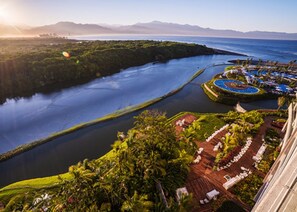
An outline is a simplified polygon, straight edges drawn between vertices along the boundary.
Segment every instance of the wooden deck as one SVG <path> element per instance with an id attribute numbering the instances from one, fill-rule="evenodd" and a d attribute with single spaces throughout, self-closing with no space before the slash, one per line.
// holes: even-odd
<path id="1" fill-rule="evenodd" d="M 238 162 L 233 163 L 229 168 L 219 171 L 213 170 L 213 168 L 215 157 L 218 152 L 213 151 L 214 147 L 227 132 L 228 131 L 224 130 L 216 135 L 215 137 L 208 142 L 205 141 L 201 142 L 197 142 L 198 147 L 204 148 L 203 152 L 200 154 L 202 158 L 198 164 L 192 164 L 190 168 L 190 172 L 187 179 L 186 183 L 186 187 L 189 192 L 193 193 L 194 200 L 200 208 L 195 211 L 212 211 L 211 202 L 203 205 L 200 205 L 199 201 L 206 198 L 206 193 L 214 189 L 218 190 L 220 192 L 220 196 L 223 196 L 227 199 L 231 200 L 235 202 L 247 211 L 251 211 L 251 207 L 246 204 L 242 202 L 234 195 L 223 187 L 223 185 L 227 180 L 223 177 L 226 175 L 233 177 L 237 175 L 242 172 L 241 168 L 242 166 L 249 169 L 253 172 L 260 172 L 253 167 L 254 161 L 252 158 L 257 152 L 263 143 L 262 139 L 262 135 L 264 135 L 267 128 L 270 127 L 275 128 L 270 125 L 273 119 L 272 117 L 266 117 L 263 124 L 260 128 L 256 136 L 252 138 L 252 143 L 246 153 L 240 158 Z M 192 116 L 191 118 L 195 120 Z"/>

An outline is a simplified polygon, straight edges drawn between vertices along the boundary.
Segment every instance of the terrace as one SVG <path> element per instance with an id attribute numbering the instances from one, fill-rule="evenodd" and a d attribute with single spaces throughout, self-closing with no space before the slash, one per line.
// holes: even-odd
<path id="1" fill-rule="evenodd" d="M 193 163 L 190 168 L 190 172 L 185 186 L 188 192 L 193 193 L 194 201 L 199 207 L 199 211 L 208 211 L 213 210 L 213 205 L 215 205 L 217 201 L 219 202 L 223 199 L 232 201 L 246 210 L 251 210 L 250 206 L 243 202 L 234 195 L 232 188 L 234 185 L 253 173 L 255 173 L 263 177 L 266 175 L 255 168 L 255 163 L 254 156 L 259 156 L 259 151 L 263 149 L 263 135 L 267 129 L 267 128 L 272 127 L 273 117 L 266 117 L 257 134 L 248 140 L 251 142 L 246 142 L 246 147 L 241 147 L 240 156 L 229 165 L 222 168 L 217 168 L 215 161 L 219 150 L 222 149 L 222 138 L 229 132 L 231 125 L 220 125 L 220 128 L 203 140 L 197 140 L 195 141 L 199 149 L 195 154 Z M 191 114 L 185 114 L 174 122 L 178 123 L 183 120 L 187 120 L 187 125 L 183 126 L 176 125 L 176 130 L 178 134 L 187 130 L 195 120 L 199 120 L 199 118 Z M 219 192 L 219 200 L 213 199 L 209 200 L 205 203 L 206 193 L 215 190 Z"/>

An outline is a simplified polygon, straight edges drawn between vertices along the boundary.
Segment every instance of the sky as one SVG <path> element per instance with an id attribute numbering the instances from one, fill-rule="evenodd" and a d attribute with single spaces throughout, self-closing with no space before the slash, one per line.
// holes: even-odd
<path id="1" fill-rule="evenodd" d="M 0 21 L 36 26 L 51 24 L 61 21 L 70 21 L 78 23 L 87 23 L 98 24 L 102 23 L 111 24 L 132 24 L 140 22 L 150 22 L 155 20 L 165 22 L 195 25 L 217 29 L 230 29 L 247 32 L 256 30 L 265 31 L 272 31 L 297 33 L 297 0 L 141 0 L 57 0 L 0 0 Z"/>

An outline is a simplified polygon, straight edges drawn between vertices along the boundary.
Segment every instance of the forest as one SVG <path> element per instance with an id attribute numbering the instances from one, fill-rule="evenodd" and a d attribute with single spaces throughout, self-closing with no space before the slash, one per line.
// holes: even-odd
<path id="1" fill-rule="evenodd" d="M 133 41 L 82 41 L 63 39 L 56 39 L 45 40 L 37 38 L 33 39 L 14 40 L 4 39 L 0 39 L 0 103 L 4 103 L 7 98 L 14 98 L 30 96 L 38 92 L 49 92 L 76 85 L 87 82 L 93 79 L 106 76 L 111 75 L 129 67 L 142 65 L 151 62 L 164 62 L 171 59 L 201 55 L 222 53 L 202 45 L 163 41 L 151 41 L 147 40 Z"/>

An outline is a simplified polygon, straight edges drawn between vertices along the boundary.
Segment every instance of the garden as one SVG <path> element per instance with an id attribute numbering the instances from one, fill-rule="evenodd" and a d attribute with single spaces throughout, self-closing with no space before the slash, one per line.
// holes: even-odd
<path id="1" fill-rule="evenodd" d="M 231 111 L 223 118 L 225 122 L 230 123 L 230 127 L 227 128 L 228 132 L 221 140 L 223 147 L 221 151 L 217 155 L 215 161 L 216 167 L 220 167 L 224 166 L 230 162 L 233 158 L 239 154 L 242 148 L 246 143 L 248 137 L 252 137 L 252 135 L 255 135 L 260 127 L 264 122 L 262 114 L 256 111 L 252 111 L 247 113 L 240 113 L 235 112 Z"/>
<path id="2" fill-rule="evenodd" d="M 197 118 L 197 120 L 193 121 L 193 123 L 183 130 L 181 137 L 182 136 L 193 141 L 203 141 L 207 139 L 213 132 L 219 129 L 226 124 L 224 120 L 217 114 L 202 114 L 196 113 L 198 114 L 194 114 Z"/>

